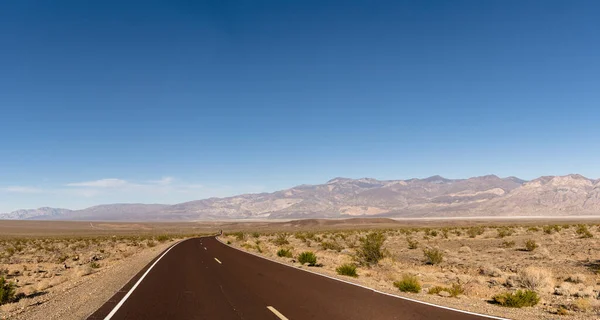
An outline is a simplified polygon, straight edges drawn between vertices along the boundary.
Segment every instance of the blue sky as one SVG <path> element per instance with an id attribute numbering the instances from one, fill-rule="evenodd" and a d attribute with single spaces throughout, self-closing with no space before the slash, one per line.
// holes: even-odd
<path id="1" fill-rule="evenodd" d="M 441 175 L 454 178 L 491 174 L 529 179 L 544 175 L 576 173 L 599 179 L 600 109 L 600 3 L 596 1 L 164 1 L 3 1 L 0 13 L 0 212 L 42 206 L 80 208 L 101 203 L 122 202 L 174 203 L 214 196 L 275 190 L 305 183 L 320 183 L 337 176 L 395 179 Z"/>

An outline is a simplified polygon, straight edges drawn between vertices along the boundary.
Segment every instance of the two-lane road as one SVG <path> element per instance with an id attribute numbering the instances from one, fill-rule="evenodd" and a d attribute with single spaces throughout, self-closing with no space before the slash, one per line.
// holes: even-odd
<path id="1" fill-rule="evenodd" d="M 213 237 L 188 239 L 174 246 L 165 254 L 152 263 L 88 319 L 94 320 L 101 319 L 293 319 L 342 319 L 347 320 L 382 319 L 487 319 L 485 317 L 398 298 L 378 293 L 371 290 L 293 268 L 251 255 L 222 244 Z"/>

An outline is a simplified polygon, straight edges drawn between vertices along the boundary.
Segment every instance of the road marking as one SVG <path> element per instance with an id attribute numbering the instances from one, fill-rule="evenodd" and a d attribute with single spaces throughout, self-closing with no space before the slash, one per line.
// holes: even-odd
<path id="1" fill-rule="evenodd" d="M 220 264 L 222 264 L 221 260 L 220 262 L 216 257 L 214 259 Z"/>
<path id="2" fill-rule="evenodd" d="M 267 309 L 271 310 L 277 317 L 278 318 L 282 320 L 290 320 L 287 318 L 276 309 L 270 306 L 267 306 Z"/>
<path id="3" fill-rule="evenodd" d="M 204 247 L 205 250 L 208 250 L 206 249 L 208 248 Z"/>
<path id="4" fill-rule="evenodd" d="M 268 309 L 276 315 L 279 319 L 284 320 L 290 320 L 273 307 L 271 306 L 267 306 L 267 310 Z"/>
<path id="5" fill-rule="evenodd" d="M 104 319 L 105 320 L 109 320 L 115 315 L 118 310 L 124 303 L 137 287 L 149 273 L 156 264 L 173 248 L 177 245 L 183 242 L 184 241 L 180 241 L 169 248 L 152 264 L 140 278 L 128 292 L 113 309 Z"/>

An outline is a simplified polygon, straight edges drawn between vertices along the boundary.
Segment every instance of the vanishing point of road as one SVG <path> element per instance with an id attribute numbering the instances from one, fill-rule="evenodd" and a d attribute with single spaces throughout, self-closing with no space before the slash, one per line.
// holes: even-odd
<path id="1" fill-rule="evenodd" d="M 417 302 L 379 293 L 372 290 L 276 263 L 230 247 L 211 237 L 187 239 L 171 247 L 152 262 L 91 316 L 87 320 L 132 319 L 211 319 L 283 320 L 306 319 L 350 320 L 401 319 L 489 319 L 493 318 Z"/>

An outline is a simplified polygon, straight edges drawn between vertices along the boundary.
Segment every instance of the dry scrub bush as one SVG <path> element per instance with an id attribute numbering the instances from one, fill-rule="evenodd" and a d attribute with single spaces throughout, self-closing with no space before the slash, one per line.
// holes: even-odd
<path id="1" fill-rule="evenodd" d="M 408 248 L 412 250 L 412 249 L 416 249 L 418 246 L 418 241 L 412 239 L 407 237 L 406 239 L 408 246 Z"/>
<path id="2" fill-rule="evenodd" d="M 448 293 L 450 297 L 457 297 L 465 292 L 465 288 L 461 285 L 456 283 L 451 286 L 452 287 L 447 287 L 437 286 L 433 287 L 428 290 L 428 294 L 438 294 L 442 292 L 446 292 Z"/>
<path id="3" fill-rule="evenodd" d="M 523 287 L 535 291 L 546 291 L 551 290 L 554 284 L 553 277 L 551 272 L 547 270 L 532 266 L 522 269 L 519 275 L 519 279 Z"/>
<path id="4" fill-rule="evenodd" d="M 331 241 L 323 241 L 321 244 L 322 249 L 327 250 L 331 250 L 339 252 L 343 249 L 345 248 L 334 240 Z"/>
<path id="5" fill-rule="evenodd" d="M 582 274 L 574 274 L 570 276 L 565 280 L 574 283 L 582 283 L 586 281 L 586 276 Z"/>
<path id="6" fill-rule="evenodd" d="M 442 262 L 443 260 L 443 252 L 440 250 L 436 248 L 431 248 L 433 249 L 424 249 L 423 252 L 425 256 L 426 260 L 425 263 L 427 264 L 436 265 Z"/>
<path id="7" fill-rule="evenodd" d="M 579 298 L 574 301 L 571 306 L 574 311 L 586 312 L 586 311 L 590 310 L 591 306 L 591 303 L 589 299 L 585 298 Z"/>
<path id="8" fill-rule="evenodd" d="M 509 241 L 505 240 L 504 242 L 503 240 L 502 246 L 505 248 L 511 248 L 515 246 L 516 245 L 515 241 Z"/>
<path id="9" fill-rule="evenodd" d="M 589 230 L 587 226 L 588 225 L 581 224 L 577 226 L 576 232 L 579 236 L 580 234 L 580 238 L 592 238 L 593 236 L 593 235 Z"/>
<path id="10" fill-rule="evenodd" d="M 530 239 L 525 242 L 525 250 L 528 251 L 534 251 L 537 247 L 538 249 L 538 245 L 534 240 Z"/>
<path id="11" fill-rule="evenodd" d="M 286 233 L 279 233 L 273 241 L 273 243 L 279 246 L 288 245 L 289 243 L 289 239 L 288 241 L 289 235 Z"/>

